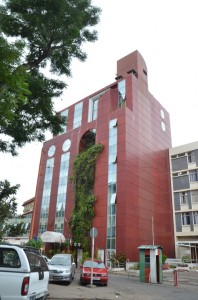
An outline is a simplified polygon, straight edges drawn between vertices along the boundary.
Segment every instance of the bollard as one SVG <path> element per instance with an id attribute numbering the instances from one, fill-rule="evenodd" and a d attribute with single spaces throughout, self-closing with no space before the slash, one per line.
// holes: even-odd
<path id="1" fill-rule="evenodd" d="M 174 286 L 178 286 L 178 275 L 177 270 L 175 270 L 173 271 L 174 279 Z"/>

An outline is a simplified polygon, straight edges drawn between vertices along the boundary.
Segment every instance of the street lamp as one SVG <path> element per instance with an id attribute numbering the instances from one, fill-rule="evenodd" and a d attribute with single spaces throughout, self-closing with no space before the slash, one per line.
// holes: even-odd
<path id="1" fill-rule="evenodd" d="M 74 242 L 74 244 L 76 251 L 76 259 L 75 257 L 76 265 L 76 269 L 78 266 L 78 249 L 81 245 L 82 244 L 78 242 Z"/>

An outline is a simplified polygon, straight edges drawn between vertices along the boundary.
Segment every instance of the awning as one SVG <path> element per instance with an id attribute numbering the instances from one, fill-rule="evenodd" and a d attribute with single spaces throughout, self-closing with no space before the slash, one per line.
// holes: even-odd
<path id="1" fill-rule="evenodd" d="M 58 232 L 49 231 L 45 231 L 47 232 L 42 233 L 41 238 L 42 241 L 46 243 L 63 243 L 65 242 L 65 238 L 63 234 Z"/>

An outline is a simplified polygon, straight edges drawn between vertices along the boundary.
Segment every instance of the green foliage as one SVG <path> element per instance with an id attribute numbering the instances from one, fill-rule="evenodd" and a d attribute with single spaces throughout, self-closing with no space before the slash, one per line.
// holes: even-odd
<path id="1" fill-rule="evenodd" d="M 162 256 L 162 264 L 165 264 L 167 257 L 164 253 Z"/>
<path id="2" fill-rule="evenodd" d="M 56 1 L 52 0 L 6 0 L 3 5 L 0 5 L 0 110 L 1 117 L 0 122 L 0 133 L 6 137 L 0 139 L 0 151 L 5 152 L 9 152 L 13 155 L 17 154 L 17 147 L 22 147 L 25 143 L 36 140 L 43 141 L 45 130 L 50 130 L 54 135 L 61 132 L 61 126 L 66 120 L 55 112 L 53 100 L 61 95 L 66 85 L 64 82 L 55 79 L 51 79 L 44 75 L 44 68 L 48 67 L 50 77 L 52 74 L 69 76 L 71 75 L 70 65 L 73 58 L 76 58 L 82 61 L 86 60 L 86 53 L 82 52 L 82 47 L 85 42 L 94 42 L 97 38 L 97 31 L 91 30 L 99 21 L 100 10 L 98 7 L 91 5 L 91 0 L 60 0 Z"/>
<path id="3" fill-rule="evenodd" d="M 130 267 L 130 269 L 137 270 L 141 269 L 140 268 L 140 266 L 139 261 L 138 263 L 134 263 L 133 266 Z"/>
<path id="4" fill-rule="evenodd" d="M 171 264 L 170 263 L 169 268 L 174 269 L 176 268 L 176 265 Z"/>
<path id="5" fill-rule="evenodd" d="M 16 198 L 15 196 L 19 187 L 19 185 L 11 186 L 9 182 L 6 180 L 4 181 L 0 181 L 0 241 L 2 240 L 6 233 L 9 235 L 9 231 L 7 227 L 5 226 L 4 226 L 6 221 L 11 218 L 16 214 L 17 208 Z"/>
<path id="6" fill-rule="evenodd" d="M 119 267 L 120 265 L 125 266 L 126 262 L 126 258 L 125 254 L 124 254 L 120 252 L 118 254 L 114 253 L 111 254 L 111 258 L 110 259 L 112 263 L 112 267 Z"/>
<path id="7" fill-rule="evenodd" d="M 41 239 L 39 237 L 36 242 L 34 239 L 28 241 L 26 244 L 28 246 L 34 247 L 39 249 L 39 250 L 43 247 L 43 243 Z"/>
<path id="8" fill-rule="evenodd" d="M 83 264 L 85 260 L 90 259 L 91 259 L 90 255 L 88 251 L 83 251 L 82 259 L 81 264 Z"/>
<path id="9" fill-rule="evenodd" d="M 93 193 L 94 182 L 95 176 L 95 169 L 96 161 L 100 153 L 103 149 L 103 145 L 99 144 L 96 144 L 85 150 L 78 155 L 74 161 L 73 168 L 73 173 L 72 180 L 74 185 L 75 201 L 74 207 L 71 216 L 70 225 L 72 232 L 73 241 L 80 242 L 84 251 L 89 251 L 89 239 L 90 241 L 89 233 L 92 226 L 92 221 L 95 215 L 94 209 L 95 197 Z"/>
<path id="10" fill-rule="evenodd" d="M 25 224 L 22 222 L 23 223 L 13 224 L 6 224 L 6 235 L 9 237 L 15 237 L 20 236 L 28 232 L 27 231 L 25 228 Z"/>
<path id="11" fill-rule="evenodd" d="M 189 256 L 185 255 L 187 256 L 182 256 L 182 258 L 181 259 L 183 263 L 190 263 L 191 261 L 191 260 L 190 256 Z"/>

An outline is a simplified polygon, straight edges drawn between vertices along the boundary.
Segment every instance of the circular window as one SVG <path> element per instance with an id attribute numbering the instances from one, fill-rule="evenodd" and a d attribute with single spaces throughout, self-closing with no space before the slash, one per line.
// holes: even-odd
<path id="1" fill-rule="evenodd" d="M 164 111 L 161 109 L 161 116 L 164 120 L 165 116 Z"/>
<path id="2" fill-rule="evenodd" d="M 161 122 L 161 126 L 163 131 L 166 131 L 166 127 L 164 122 Z"/>
<path id="3" fill-rule="evenodd" d="M 51 157 L 54 155 L 56 148 L 53 144 L 49 149 L 48 152 L 48 156 Z"/>
<path id="4" fill-rule="evenodd" d="M 69 150 L 69 149 L 71 145 L 71 141 L 72 140 L 69 139 L 65 140 L 65 141 L 62 146 L 62 149 L 65 153 L 65 151 Z"/>

